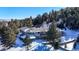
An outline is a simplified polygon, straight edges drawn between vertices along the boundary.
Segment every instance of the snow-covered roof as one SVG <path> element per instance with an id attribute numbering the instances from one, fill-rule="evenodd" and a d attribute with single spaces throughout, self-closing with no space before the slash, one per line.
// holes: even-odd
<path id="1" fill-rule="evenodd" d="M 50 27 L 51 23 L 46 24 L 48 23 L 44 22 L 41 27 L 37 28 L 35 27 L 27 28 L 29 27 L 24 27 L 20 28 L 21 31 L 26 32 L 47 32 L 49 28 L 49 25 Z"/>
<path id="2" fill-rule="evenodd" d="M 23 27 L 21 28 L 18 29 L 25 32 L 29 30 L 29 28 L 27 27 Z"/>
<path id="3" fill-rule="evenodd" d="M 34 27 L 30 29 L 29 32 L 47 32 L 49 30 L 43 27 L 37 28 Z"/>

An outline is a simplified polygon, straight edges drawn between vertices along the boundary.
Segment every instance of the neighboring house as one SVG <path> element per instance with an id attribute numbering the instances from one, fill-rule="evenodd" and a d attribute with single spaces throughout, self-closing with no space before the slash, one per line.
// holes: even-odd
<path id="1" fill-rule="evenodd" d="M 47 24 L 44 22 L 41 27 L 35 28 L 37 27 L 30 27 L 32 28 L 24 27 L 18 29 L 22 32 L 31 33 L 43 32 L 47 32 L 49 29 L 49 25 L 50 27 L 51 23 Z"/>
<path id="2" fill-rule="evenodd" d="M 30 28 L 26 27 L 23 27 L 18 29 L 20 32 L 28 32 Z"/>
<path id="3" fill-rule="evenodd" d="M 26 34 L 26 37 L 28 36 L 30 39 L 34 39 L 35 38 L 43 36 L 41 35 L 46 35 L 44 34 L 48 31 L 51 24 L 52 23 L 48 23 L 48 24 L 45 22 L 44 22 L 41 27 L 30 27 L 32 28 L 25 27 L 19 28 L 20 32 L 22 32 Z M 24 36 L 20 36 L 24 38 L 25 36 L 23 35 Z"/>

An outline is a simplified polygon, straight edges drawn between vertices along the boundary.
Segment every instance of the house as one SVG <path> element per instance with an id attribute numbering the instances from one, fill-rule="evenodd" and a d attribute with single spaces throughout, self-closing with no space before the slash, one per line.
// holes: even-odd
<path id="1" fill-rule="evenodd" d="M 30 28 L 26 27 L 21 27 L 23 28 L 19 28 L 18 31 L 22 32 L 26 32 L 25 33 L 29 31 Z"/>
<path id="2" fill-rule="evenodd" d="M 27 38 L 28 37 L 31 39 L 37 38 L 38 36 L 38 38 L 44 36 L 49 29 L 49 28 L 51 24 L 52 23 L 48 23 L 48 25 L 45 21 L 42 25 L 43 26 L 37 27 L 30 27 L 32 28 L 25 27 L 19 28 L 20 32 L 24 33 L 24 35 L 25 33 Z M 24 37 L 25 37 L 25 36 L 21 36 Z"/>

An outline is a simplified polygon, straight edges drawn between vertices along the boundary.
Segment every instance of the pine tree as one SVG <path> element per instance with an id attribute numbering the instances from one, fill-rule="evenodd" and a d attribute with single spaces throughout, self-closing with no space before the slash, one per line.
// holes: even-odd
<path id="1" fill-rule="evenodd" d="M 19 24 L 18 22 L 18 25 L 16 21 L 12 21 L 7 24 L 9 24 L 9 28 L 11 28 L 17 35 L 18 31 L 18 29 L 17 31 Z"/>
<path id="2" fill-rule="evenodd" d="M 48 41 L 51 42 L 52 42 L 52 47 L 53 45 L 55 49 L 57 49 L 59 45 L 58 45 L 60 40 L 59 37 L 60 39 L 60 34 L 59 33 L 56 29 L 55 21 L 53 20 L 51 27 L 50 27 L 48 32 L 47 33 Z"/>
<path id="3" fill-rule="evenodd" d="M 30 38 L 26 38 L 24 39 L 20 39 L 25 43 L 27 50 L 29 50 L 29 46 L 31 42 L 32 44 L 32 40 Z"/>
<path id="4" fill-rule="evenodd" d="M 32 22 L 32 18 L 31 15 L 29 19 L 28 17 L 27 24 L 28 27 L 32 27 L 33 23 Z"/>
<path id="5" fill-rule="evenodd" d="M 48 17 L 49 17 L 48 13 L 44 13 L 42 16 L 42 22 L 47 21 L 48 21 Z"/>
<path id="6" fill-rule="evenodd" d="M 0 33 L 3 39 L 3 42 L 4 46 L 11 46 L 11 44 L 13 44 L 16 38 L 16 35 L 12 29 L 8 27 L 4 27 L 4 26 L 0 29 Z"/>

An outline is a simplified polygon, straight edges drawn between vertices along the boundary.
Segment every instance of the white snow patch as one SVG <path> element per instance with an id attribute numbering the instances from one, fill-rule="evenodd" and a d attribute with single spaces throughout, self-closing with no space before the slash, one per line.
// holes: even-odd
<path id="1" fill-rule="evenodd" d="M 66 40 L 66 39 L 63 35 L 61 38 L 61 43 L 65 42 Z"/>
<path id="2" fill-rule="evenodd" d="M 54 51 L 54 47 L 53 46 L 50 50 L 50 51 Z"/>
<path id="3" fill-rule="evenodd" d="M 34 35 L 30 35 L 29 39 L 30 38 L 31 39 L 35 39 L 36 37 Z"/>
<path id="4" fill-rule="evenodd" d="M 49 45 L 45 45 L 50 48 L 53 46 Z"/>
<path id="5" fill-rule="evenodd" d="M 28 48 L 31 50 L 31 51 L 35 49 L 39 46 L 42 46 L 42 43 L 32 42 L 30 45 L 32 46 Z"/>
<path id="6" fill-rule="evenodd" d="M 19 36 L 22 38 L 26 38 L 26 35 L 22 35 L 24 36 Z"/>
<path id="7" fill-rule="evenodd" d="M 67 49 L 68 50 L 72 50 L 73 48 L 74 42 L 73 42 L 66 44 L 67 46 L 67 48 L 65 48 L 65 45 L 63 45 L 60 47 Z M 71 39 L 66 40 L 65 39 L 63 43 L 68 42 L 74 40 L 74 37 L 73 39 L 69 38 Z"/>
<path id="8" fill-rule="evenodd" d="M 67 29 L 62 31 L 66 34 L 64 36 L 66 39 L 67 40 L 70 38 L 76 38 L 78 36 L 79 32 L 79 31 L 75 31 L 65 28 Z"/>
<path id="9" fill-rule="evenodd" d="M 5 47 L 2 45 L 0 45 L 0 50 L 4 49 Z"/>
<path id="10" fill-rule="evenodd" d="M 67 48 L 65 49 L 69 50 L 72 50 L 73 48 L 73 46 L 74 42 L 67 44 Z"/>

